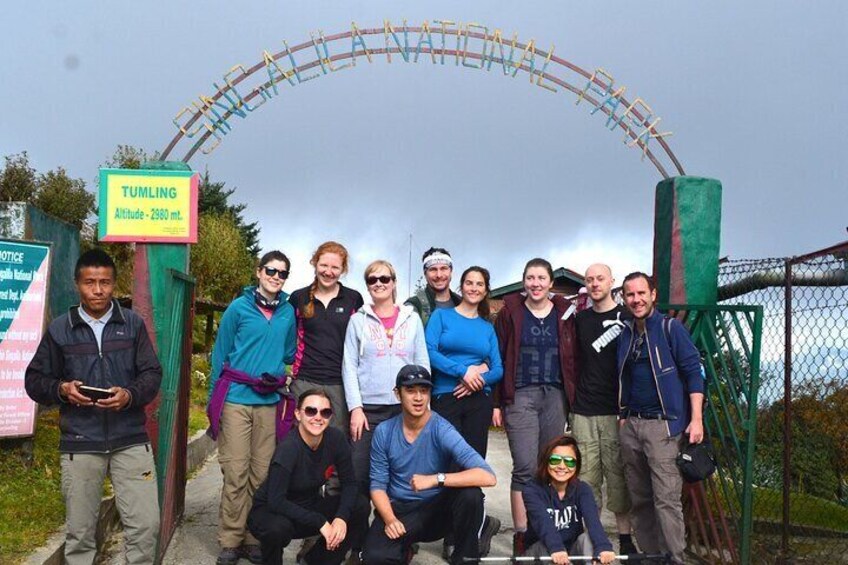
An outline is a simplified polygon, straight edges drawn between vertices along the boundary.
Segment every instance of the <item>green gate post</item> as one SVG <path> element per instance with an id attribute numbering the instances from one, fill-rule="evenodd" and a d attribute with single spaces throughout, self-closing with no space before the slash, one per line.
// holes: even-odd
<path id="1" fill-rule="evenodd" d="M 720 250 L 721 205 L 722 186 L 719 180 L 701 177 L 682 176 L 664 179 L 656 185 L 654 236 L 654 276 L 656 281 L 658 302 L 663 304 L 690 305 L 697 311 L 701 305 L 705 317 L 698 326 L 692 328 L 695 341 L 701 345 L 715 339 L 715 332 L 718 328 L 717 313 L 711 307 L 716 307 Z M 745 447 L 743 466 L 744 472 L 738 547 L 741 564 L 750 563 L 750 542 L 752 519 L 752 461 L 754 442 L 750 440 Z M 758 337 L 762 327 L 754 328 L 755 343 L 751 369 L 754 380 L 758 374 L 759 350 Z M 754 437 L 754 422 L 750 422 L 749 439 Z M 758 383 L 752 382 L 754 403 Z M 722 355 L 720 351 L 712 351 L 707 348 L 709 353 Z M 756 403 L 751 408 L 755 414 Z"/>
<path id="2" fill-rule="evenodd" d="M 654 275 L 657 286 L 658 302 L 668 304 L 686 304 L 715 305 L 717 298 L 722 186 L 719 180 L 699 177 L 682 176 L 662 180 L 656 188 L 654 235 Z"/>

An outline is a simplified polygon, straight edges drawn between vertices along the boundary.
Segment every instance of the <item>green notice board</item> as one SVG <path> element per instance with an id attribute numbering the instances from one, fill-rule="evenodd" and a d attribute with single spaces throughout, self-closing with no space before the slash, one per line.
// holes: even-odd
<path id="1" fill-rule="evenodd" d="M 34 435 L 36 405 L 26 394 L 24 386 L 25 371 L 40 342 L 44 329 L 50 262 L 50 244 L 0 239 L 0 437 L 20 437 Z"/>

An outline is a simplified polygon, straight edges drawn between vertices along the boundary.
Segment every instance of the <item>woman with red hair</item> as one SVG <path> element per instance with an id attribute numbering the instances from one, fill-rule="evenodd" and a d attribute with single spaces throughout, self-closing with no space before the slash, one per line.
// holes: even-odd
<path id="1" fill-rule="evenodd" d="M 333 412 L 336 416 L 331 424 L 347 434 L 349 422 L 342 377 L 342 368 L 345 334 L 350 317 L 365 304 L 360 293 L 341 284 L 340 278 L 349 271 L 348 250 L 338 242 L 328 241 L 319 245 L 309 262 L 314 267 L 315 277 L 310 285 L 293 292 L 289 300 L 296 312 L 297 328 L 297 347 L 292 371 L 294 379 L 291 385 L 292 392 L 297 396 L 309 389 L 317 388 L 325 392 L 330 399 Z"/>

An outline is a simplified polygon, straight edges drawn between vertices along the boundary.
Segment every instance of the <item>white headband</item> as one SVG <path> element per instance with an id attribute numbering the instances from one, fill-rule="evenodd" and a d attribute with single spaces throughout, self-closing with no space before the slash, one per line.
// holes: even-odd
<path id="1" fill-rule="evenodd" d="M 437 265 L 447 265 L 452 267 L 452 260 L 450 256 L 444 253 L 440 252 L 433 252 L 433 253 L 425 257 L 423 261 L 423 270 L 425 271 L 431 267 Z"/>

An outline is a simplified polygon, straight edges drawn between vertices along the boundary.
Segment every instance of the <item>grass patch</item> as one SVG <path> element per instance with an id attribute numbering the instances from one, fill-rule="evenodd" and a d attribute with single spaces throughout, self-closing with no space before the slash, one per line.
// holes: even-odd
<path id="1" fill-rule="evenodd" d="M 832 501 L 802 493 L 792 492 L 790 496 L 790 513 L 792 525 L 809 526 L 844 532 L 848 532 L 848 508 Z M 753 488 L 753 518 L 776 521 L 782 520 L 782 495 L 780 490 L 764 488 Z"/>
<path id="2" fill-rule="evenodd" d="M 208 379 L 211 369 L 206 354 L 193 354 L 191 362 L 191 383 L 188 424 L 188 437 L 191 438 L 197 431 L 208 428 L 208 420 L 206 414 L 206 409 L 208 394 Z"/>
<path id="3" fill-rule="evenodd" d="M 40 412 L 37 423 L 32 467 L 26 466 L 21 449 L 3 450 L 0 459 L 0 544 L 0 563 L 18 563 L 35 549 L 43 545 L 51 534 L 62 527 L 65 515 L 61 489 L 61 475 L 58 449 L 59 437 L 59 410 L 49 410 Z"/>
<path id="4" fill-rule="evenodd" d="M 805 526 L 841 532 L 848 532 L 848 507 L 827 499 L 800 492 L 790 492 L 790 511 L 791 523 L 796 526 Z M 779 522 L 782 518 L 782 490 L 764 487 L 754 487 L 752 514 L 754 520 L 761 520 L 771 522 Z M 732 496 L 727 501 L 722 493 L 719 498 L 732 506 L 734 513 L 738 515 L 741 510 L 738 499 Z M 715 511 L 715 503 L 710 499 L 710 504 Z M 734 489 L 729 489 L 732 494 Z"/>
<path id="5" fill-rule="evenodd" d="M 197 431 L 204 430 L 209 426 L 205 408 L 205 406 L 201 407 L 192 404 L 189 409 L 188 428 L 188 438 L 191 438 Z"/>

